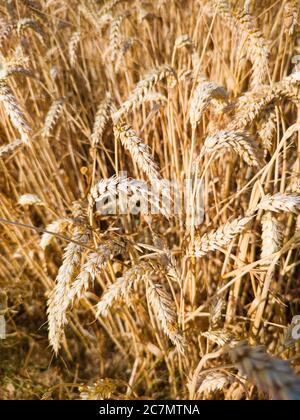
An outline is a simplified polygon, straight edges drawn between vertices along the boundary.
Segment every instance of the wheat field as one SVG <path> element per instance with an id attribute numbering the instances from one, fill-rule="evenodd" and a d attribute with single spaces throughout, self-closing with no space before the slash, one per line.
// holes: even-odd
<path id="1" fill-rule="evenodd" d="M 239 400 L 300 399 L 300 330 L 297 320 L 300 310 L 300 62 L 299 0 L 0 0 L 0 327 L 0 399 L 60 399 Z M 175 211 L 174 202 L 189 190 L 189 199 Z"/>

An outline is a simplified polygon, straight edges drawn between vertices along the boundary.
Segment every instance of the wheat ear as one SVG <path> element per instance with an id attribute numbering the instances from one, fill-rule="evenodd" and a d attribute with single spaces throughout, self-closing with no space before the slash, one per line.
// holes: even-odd
<path id="1" fill-rule="evenodd" d="M 136 133 L 132 128 L 132 127 L 125 123 L 119 123 L 114 126 L 114 132 L 115 136 L 129 152 L 131 155 L 133 160 L 142 171 L 147 174 L 150 180 L 156 180 L 160 178 L 158 167 L 153 158 L 151 152 L 150 148 L 138 137 Z"/>
<path id="2" fill-rule="evenodd" d="M 254 139 L 250 135 L 245 132 L 241 132 L 229 131 L 222 130 L 211 136 L 207 137 L 202 148 L 200 158 L 204 156 L 207 153 L 211 153 L 215 152 L 224 148 L 229 148 L 237 152 L 249 166 L 257 167 L 261 166 L 262 159 L 260 151 Z"/>
<path id="3" fill-rule="evenodd" d="M 30 205 L 28 206 L 36 205 L 40 206 L 45 204 L 43 202 L 37 195 L 28 193 L 29 194 L 24 194 L 19 197 L 18 202 L 19 205 L 23 206 Z"/>
<path id="4" fill-rule="evenodd" d="M 123 277 L 118 278 L 115 282 L 108 287 L 108 289 L 101 298 L 99 302 L 96 307 L 97 316 L 107 316 L 109 308 L 111 307 L 116 300 L 121 299 L 127 301 L 129 298 L 129 294 L 134 286 L 138 283 L 144 281 L 148 278 L 152 276 L 155 272 L 153 266 L 146 262 L 142 262 L 129 269 L 125 271 Z"/>
<path id="5" fill-rule="evenodd" d="M 231 383 L 230 376 L 221 372 L 210 372 L 212 373 L 208 373 L 202 381 L 198 389 L 197 394 L 202 395 L 200 394 L 207 393 L 214 393 L 214 392 L 223 390 L 225 387 Z"/>
<path id="6" fill-rule="evenodd" d="M 54 221 L 47 225 L 45 229 L 47 232 L 44 233 L 43 233 L 40 241 L 40 245 L 43 250 L 45 250 L 51 243 L 55 237 L 54 233 L 62 233 L 71 222 L 71 220 L 69 219 L 62 218 Z M 51 231 L 54 234 L 47 233 Z"/>
<path id="7" fill-rule="evenodd" d="M 43 129 L 43 134 L 44 138 L 48 138 L 50 135 L 60 115 L 64 105 L 66 99 L 62 97 L 57 100 L 54 101 L 50 107 L 50 108 L 46 116 Z"/>
<path id="8" fill-rule="evenodd" d="M 144 181 L 118 176 L 120 177 L 114 176 L 108 179 L 101 179 L 91 190 L 91 195 L 92 205 L 97 204 L 97 211 L 103 214 L 105 208 L 104 201 L 108 199 L 114 199 L 118 198 L 118 202 L 108 203 L 108 207 L 112 203 L 114 211 L 118 211 L 122 214 L 130 212 L 133 208 L 129 206 L 132 204 L 130 199 L 133 197 L 140 202 L 140 210 L 142 214 L 149 214 L 150 208 L 151 206 L 151 212 L 163 214 L 165 217 L 169 218 L 169 210 L 160 205 L 158 201 Z"/>
<path id="9" fill-rule="evenodd" d="M 128 1 L 130 0 L 109 0 L 102 6 L 98 14 L 98 16 L 101 16 L 105 15 L 113 10 L 118 4 L 122 2 Z"/>
<path id="10" fill-rule="evenodd" d="M 184 340 L 178 326 L 176 309 L 173 301 L 171 297 L 163 285 L 158 282 L 155 282 L 151 279 L 147 279 L 146 285 L 146 289 L 147 299 L 158 321 L 161 326 L 162 330 L 169 338 L 181 353 L 184 353 Z"/>
<path id="11" fill-rule="evenodd" d="M 2 102 L 6 112 L 9 116 L 11 120 L 14 127 L 20 132 L 21 138 L 24 143 L 29 143 L 29 138 L 30 128 L 26 121 L 23 113 L 20 108 L 14 95 L 11 89 L 8 85 L 5 80 L 0 80 L 0 102 Z"/>
<path id="12" fill-rule="evenodd" d="M 49 341 L 55 353 L 58 353 L 60 346 L 64 328 L 67 322 L 68 295 L 69 293 L 71 284 L 80 266 L 83 247 L 71 241 L 64 250 L 63 262 L 59 270 L 56 280 L 56 285 L 49 295 L 47 312 L 48 314 Z M 87 243 L 89 239 L 89 234 L 85 232 L 76 231 L 73 236 L 72 239 L 83 244 Z"/>
<path id="13" fill-rule="evenodd" d="M 269 151 L 269 153 L 272 149 L 273 141 L 277 128 L 277 118 L 276 113 L 274 107 L 269 108 L 271 109 L 266 109 L 266 113 L 265 114 L 262 118 L 260 123 L 261 125 L 258 133 L 262 143 L 263 148 L 265 152 Z"/>
<path id="14" fill-rule="evenodd" d="M 248 379 L 256 384 L 261 389 L 270 393 L 273 399 L 284 400 L 300 400 L 300 378 L 294 374 L 287 361 L 272 357 L 265 352 L 263 347 L 251 347 L 245 342 L 241 342 L 229 351 L 232 362 L 238 367 L 242 374 L 247 376 Z"/>
<path id="15" fill-rule="evenodd" d="M 262 245 L 261 258 L 264 259 L 279 251 L 281 243 L 282 238 L 282 234 L 279 222 L 269 211 L 262 217 Z M 266 263 L 264 260 L 264 264 Z"/>
<path id="16" fill-rule="evenodd" d="M 253 69 L 252 80 L 252 85 L 257 86 L 264 83 L 268 69 L 270 52 L 267 44 L 260 30 L 255 26 L 253 18 L 246 12 L 238 14 L 233 14 L 229 1 L 223 0 L 214 0 L 215 10 L 221 17 L 230 30 L 238 35 L 245 48 L 247 58 L 251 61 Z"/>
<path id="17" fill-rule="evenodd" d="M 239 218 L 227 223 L 219 228 L 215 231 L 210 232 L 200 237 L 196 237 L 193 245 L 192 243 L 189 252 L 189 256 L 202 257 L 213 251 L 217 250 L 222 247 L 229 245 L 232 240 L 238 235 L 242 233 L 246 228 L 250 221 L 252 220 L 253 216 L 248 216 L 250 217 Z"/>
<path id="18" fill-rule="evenodd" d="M 2 159 L 10 156 L 16 151 L 20 149 L 24 146 L 24 142 L 22 140 L 18 139 L 8 144 L 4 145 L 0 147 L 0 158 L 2 158 Z"/>
<path id="19" fill-rule="evenodd" d="M 291 194 L 286 194 L 278 193 L 274 195 L 265 195 L 259 204 L 257 209 L 261 210 L 270 211 L 275 213 L 282 212 L 295 213 L 295 214 L 299 213 L 300 205 L 300 196 Z"/>
<path id="20" fill-rule="evenodd" d="M 80 272 L 74 281 L 72 285 L 67 300 L 72 304 L 75 298 L 80 299 L 83 293 L 88 289 L 89 285 L 93 285 L 97 274 L 103 270 L 111 259 L 124 251 L 125 246 L 124 242 L 120 239 L 115 238 L 108 240 L 97 248 L 97 252 L 94 252 L 87 255 L 87 260 L 81 268 Z"/>
<path id="21" fill-rule="evenodd" d="M 69 58 L 71 66 L 74 67 L 77 61 L 77 54 L 81 38 L 81 32 L 79 31 L 75 31 L 72 35 L 68 46 Z"/>
<path id="22" fill-rule="evenodd" d="M 111 58 L 112 61 L 115 61 L 121 46 L 122 42 L 121 30 L 121 26 L 124 20 L 128 15 L 130 13 L 126 12 L 122 14 L 113 19 L 110 29 L 110 42 L 109 46 L 110 50 Z"/>
<path id="23" fill-rule="evenodd" d="M 111 116 L 111 112 L 112 100 L 111 95 L 108 91 L 105 98 L 98 107 L 94 123 L 91 137 L 92 143 L 93 147 L 94 146 L 100 143 L 106 126 Z"/>
<path id="24" fill-rule="evenodd" d="M 201 119 L 203 113 L 208 107 L 213 100 L 218 100 L 223 101 L 227 100 L 228 96 L 227 91 L 221 86 L 213 82 L 207 81 L 205 79 L 200 81 L 196 87 L 192 96 L 189 115 L 191 124 L 194 129 L 198 126 L 197 125 Z"/>
<path id="25" fill-rule="evenodd" d="M 284 8 L 284 22 L 285 32 L 290 36 L 292 36 L 295 32 L 296 28 L 298 24 L 299 6 L 299 5 L 297 0 L 290 0 L 292 1 L 287 1 Z"/>
<path id="26" fill-rule="evenodd" d="M 113 114 L 113 118 L 116 123 L 123 115 L 131 110 L 135 109 L 143 103 L 144 98 L 155 85 L 160 81 L 168 77 L 172 77 L 177 79 L 176 73 L 172 67 L 168 65 L 163 65 L 153 70 L 144 76 L 144 78 L 140 80 L 131 94 L 130 94 L 128 99 L 122 104 L 120 108 L 117 112 Z"/>

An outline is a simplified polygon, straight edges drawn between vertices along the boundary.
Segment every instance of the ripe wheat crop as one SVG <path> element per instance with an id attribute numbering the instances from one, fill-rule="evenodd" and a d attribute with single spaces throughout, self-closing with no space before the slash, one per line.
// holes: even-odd
<path id="1" fill-rule="evenodd" d="M 5 324 L 5 336 L 0 336 L 0 399 L 210 399 L 233 400 L 300 399 L 300 329 L 294 317 L 300 314 L 300 58 L 299 0 L 57 0 L 2 0 L 0 4 L 0 318 Z"/>

